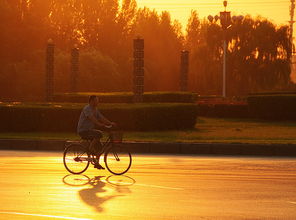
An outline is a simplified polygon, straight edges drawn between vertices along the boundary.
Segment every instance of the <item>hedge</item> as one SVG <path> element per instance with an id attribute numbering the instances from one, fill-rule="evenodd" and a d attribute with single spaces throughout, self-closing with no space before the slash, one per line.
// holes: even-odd
<path id="1" fill-rule="evenodd" d="M 296 91 L 272 91 L 268 92 L 264 92 L 250 93 L 249 96 L 258 96 L 273 95 L 296 95 Z"/>
<path id="2" fill-rule="evenodd" d="M 244 104 L 198 104 L 198 116 L 214 117 L 233 118 L 248 118 L 249 116 L 248 105 Z"/>
<path id="3" fill-rule="evenodd" d="M 52 101 L 59 102 L 66 102 L 83 103 L 87 103 L 89 95 L 97 95 L 101 103 L 133 103 L 133 93 L 129 92 L 123 92 L 119 93 L 65 93 L 55 94 Z M 198 97 L 196 93 L 186 92 L 148 92 L 143 94 L 143 102 L 146 103 L 192 103 L 196 102 L 197 98 Z"/>
<path id="4" fill-rule="evenodd" d="M 193 104 L 102 104 L 100 107 L 102 113 L 111 120 L 117 122 L 121 129 L 126 130 L 146 131 L 151 130 L 164 130 L 191 129 L 195 126 L 197 113 L 197 107 Z M 7 132 L 75 132 L 76 130 L 78 120 L 83 104 L 16 104 L 14 105 L 0 104 L 0 132 Z"/>
<path id="5" fill-rule="evenodd" d="M 249 96 L 247 100 L 248 100 L 249 109 L 250 113 L 251 116 L 257 118 L 277 120 L 296 120 L 296 95 L 290 94 L 292 95 L 261 95 Z"/>
<path id="6" fill-rule="evenodd" d="M 247 97 L 247 104 L 212 104 L 208 103 L 198 104 L 198 116 L 216 117 L 237 118 L 253 118 L 257 119 L 278 120 L 296 120 L 296 95 L 290 94 L 282 94 L 280 95 L 255 95 Z"/>

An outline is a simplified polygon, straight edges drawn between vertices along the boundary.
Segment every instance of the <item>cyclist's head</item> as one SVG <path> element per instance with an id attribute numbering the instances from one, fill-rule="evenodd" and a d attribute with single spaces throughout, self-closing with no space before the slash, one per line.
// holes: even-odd
<path id="1" fill-rule="evenodd" d="M 97 106 L 99 102 L 98 99 L 99 98 L 95 95 L 91 95 L 89 98 L 89 104 L 94 105 L 92 106 Z"/>

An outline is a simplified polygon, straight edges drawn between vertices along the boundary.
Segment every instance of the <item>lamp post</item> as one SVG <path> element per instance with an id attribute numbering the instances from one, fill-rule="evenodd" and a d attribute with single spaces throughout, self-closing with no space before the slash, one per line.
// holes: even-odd
<path id="1" fill-rule="evenodd" d="M 223 1 L 224 9 L 225 7 L 224 11 L 220 12 L 220 21 L 224 34 L 223 32 L 224 37 L 223 46 L 223 96 L 225 99 L 226 95 L 226 51 L 227 53 L 226 46 L 226 30 L 231 24 L 231 17 L 230 12 L 227 12 L 226 9 L 227 5 L 227 1 Z"/>
<path id="2" fill-rule="evenodd" d="M 290 25 L 289 36 L 290 40 L 291 54 L 289 55 L 290 63 L 292 71 L 293 71 L 294 68 L 295 70 L 295 47 L 293 41 L 294 43 L 293 30 L 294 30 L 293 26 L 295 22 L 294 17 L 295 4 L 295 0 L 290 0 L 291 3 L 290 8 L 290 22 L 289 20 Z"/>
<path id="3" fill-rule="evenodd" d="M 243 17 L 244 16 L 235 16 L 231 17 L 231 13 L 230 11 L 226 11 L 227 3 L 227 1 L 223 1 L 224 11 L 222 11 L 220 12 L 220 16 L 217 15 L 213 17 L 214 16 L 210 15 L 209 14 L 208 19 L 211 23 L 216 22 L 220 19 L 220 23 L 223 30 L 223 80 L 222 93 L 223 97 L 226 97 L 226 59 L 227 47 L 226 30 L 231 26 L 232 22 L 238 21 L 242 21 Z"/>

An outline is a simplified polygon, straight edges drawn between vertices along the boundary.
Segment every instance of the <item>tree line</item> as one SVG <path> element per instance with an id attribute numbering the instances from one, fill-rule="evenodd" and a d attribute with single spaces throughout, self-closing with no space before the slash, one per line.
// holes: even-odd
<path id="1" fill-rule="evenodd" d="M 200 19 L 197 11 L 192 11 L 184 33 L 179 21 L 171 19 L 169 12 L 158 13 L 148 8 L 138 8 L 135 0 L 62 0 L 0 0 L 0 27 L 2 31 L 0 38 L 0 95 L 3 99 L 16 98 L 23 100 L 41 100 L 44 95 L 45 73 L 45 49 L 47 40 L 51 38 L 56 46 L 55 67 L 55 92 L 68 92 L 70 88 L 70 51 L 76 44 L 80 50 L 80 74 L 78 80 L 78 91 L 97 92 L 132 91 L 132 61 L 133 53 L 132 40 L 139 36 L 145 39 L 145 91 L 175 91 L 179 89 L 180 60 L 180 51 L 185 49 L 190 51 L 189 90 L 204 95 L 220 95 L 222 90 L 223 32 L 220 26 L 217 22 L 210 23 L 206 18 Z M 240 22 L 234 22 L 226 33 L 228 45 L 227 50 L 227 95 L 245 95 L 251 92 L 274 90 L 286 90 L 293 87 L 290 78 L 290 70 L 289 61 L 291 49 L 288 26 L 277 26 L 267 19 L 256 17 L 247 16 Z"/>

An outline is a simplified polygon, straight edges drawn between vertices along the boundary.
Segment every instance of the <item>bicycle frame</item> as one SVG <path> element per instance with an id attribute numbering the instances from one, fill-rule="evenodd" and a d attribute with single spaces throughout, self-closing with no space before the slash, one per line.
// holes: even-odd
<path id="1" fill-rule="evenodd" d="M 88 161 L 92 163 L 93 163 L 95 156 L 99 163 L 99 161 L 101 156 L 113 145 L 110 144 L 113 144 L 111 137 L 111 133 L 110 132 L 106 141 L 101 142 L 102 148 L 99 153 L 100 154 L 94 154 L 90 149 L 91 140 L 86 140 L 86 144 L 85 142 L 84 144 L 85 140 L 77 141 L 67 141 L 67 142 L 66 146 L 75 143 L 80 144 L 87 148 L 88 152 L 90 153 L 91 159 L 81 157 L 79 160 L 84 161 Z M 117 160 L 117 155 L 114 155 L 116 158 Z"/>
<path id="2" fill-rule="evenodd" d="M 91 155 L 93 158 L 96 157 L 99 163 L 100 158 L 108 149 L 109 148 L 111 147 L 113 143 L 111 138 L 111 134 L 109 133 L 107 140 L 103 142 L 101 142 L 102 148 L 99 153 L 98 155 L 91 153 Z M 88 146 L 89 147 L 90 145 L 90 141 Z"/>
<path id="3" fill-rule="evenodd" d="M 108 132 L 101 141 L 101 147 L 94 150 L 91 146 L 92 140 L 90 139 L 83 139 L 79 141 L 67 141 L 65 145 L 66 145 L 64 152 L 63 161 L 64 165 L 69 172 L 75 174 L 79 174 L 85 171 L 88 167 L 90 163 L 94 165 L 98 164 L 100 161 L 100 157 L 103 156 L 106 167 L 110 172 L 116 175 L 120 175 L 128 171 L 131 166 L 132 160 L 131 154 L 128 149 L 121 145 L 122 141 L 122 134 L 116 134 Z M 81 170 L 77 170 L 74 165 L 74 171 L 72 168 L 73 162 L 79 162 L 84 165 L 78 167 L 84 168 Z M 121 162 L 117 163 L 115 161 L 122 161 L 126 166 L 123 170 L 119 171 L 123 167 L 118 166 L 119 170 L 115 167 Z M 121 158 L 127 158 L 127 160 L 125 159 L 122 160 Z M 86 161 L 88 163 L 82 163 Z"/>
<path id="4" fill-rule="evenodd" d="M 101 151 L 98 156 L 100 157 L 105 151 L 106 153 L 106 150 L 110 147 L 112 146 L 109 144 L 112 144 L 111 138 L 110 134 L 106 141 L 102 143 L 101 141 L 102 147 Z"/>

